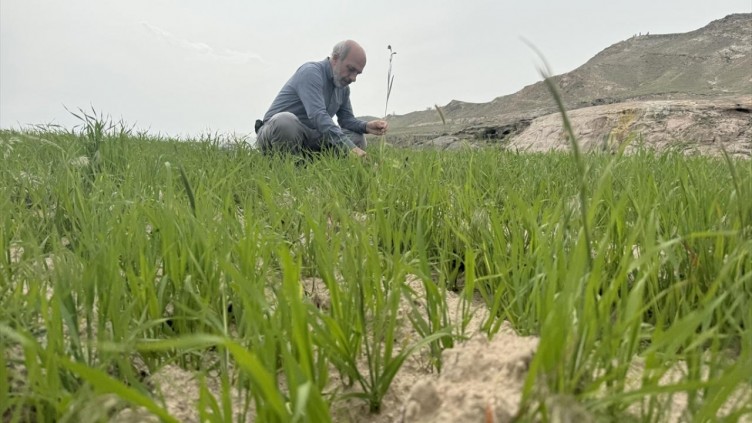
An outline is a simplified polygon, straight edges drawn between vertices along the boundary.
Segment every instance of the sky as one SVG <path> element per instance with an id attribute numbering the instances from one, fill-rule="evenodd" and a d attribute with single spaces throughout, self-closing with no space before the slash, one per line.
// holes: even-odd
<path id="1" fill-rule="evenodd" d="M 541 1 L 467 0 L 463 1 L 419 0 L 346 1 L 342 0 L 293 1 L 187 0 L 0 0 L 0 129 L 20 129 L 39 124 L 52 124 L 70 128 L 81 123 L 71 112 L 91 110 L 137 130 L 164 136 L 191 138 L 209 134 L 252 135 L 255 118 L 261 118 L 282 86 L 302 63 L 327 58 L 334 43 L 353 38 L 366 49 L 367 67 L 351 87 L 351 100 L 356 115 L 404 114 L 457 100 L 482 103 L 515 92 L 540 80 L 537 56 L 523 39 L 540 49 L 555 75 L 571 71 L 610 45 L 640 33 L 663 34 L 693 31 L 729 14 L 752 12 L 752 0 L 648 0 L 612 1 L 595 0 Z M 391 66 L 395 79 L 387 107 L 386 91 L 390 44 L 396 52 Z"/>

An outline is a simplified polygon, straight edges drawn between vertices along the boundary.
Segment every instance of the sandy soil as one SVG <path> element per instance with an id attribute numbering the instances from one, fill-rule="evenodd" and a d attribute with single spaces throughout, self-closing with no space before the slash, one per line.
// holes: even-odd
<path id="1" fill-rule="evenodd" d="M 522 385 L 528 364 L 534 354 L 537 338 L 519 337 L 506 323 L 492 341 L 477 332 L 489 313 L 479 298 L 475 298 L 470 306 L 472 317 L 467 327 L 468 336 L 475 334 L 467 341 L 443 353 L 444 370 L 440 376 L 432 372 L 427 348 L 417 352 L 407 360 L 392 383 L 383 401 L 381 413 L 375 414 L 369 413 L 367 404 L 360 400 L 341 400 L 333 403 L 332 412 L 335 421 L 376 423 L 389 422 L 440 422 L 483 421 L 487 414 L 495 417 L 494 422 L 503 422 L 516 413 Z M 196 374 L 172 365 L 162 368 L 147 380 L 153 386 L 155 398 L 163 398 L 169 412 L 182 422 L 199 422 L 199 417 L 196 408 L 199 396 L 199 381 Z M 418 340 L 419 336 L 406 317 L 416 302 L 425 301 L 425 292 L 421 279 L 411 275 L 405 282 L 413 294 L 404 296 L 400 305 L 401 327 L 400 336 Z M 304 289 L 311 301 L 319 307 L 327 308 L 330 301 L 323 281 L 313 278 L 302 280 Z M 141 421 L 158 421 L 142 410 L 126 409 L 118 414 L 115 421 L 122 423 Z M 461 318 L 461 302 L 458 293 L 447 292 L 447 303 L 451 322 L 458 322 Z M 330 385 L 326 392 L 352 392 L 355 388 L 343 388 L 336 371 L 332 370 Z M 221 388 L 218 378 L 206 377 L 207 389 L 218 398 Z M 253 421 L 252 409 L 245 420 Z M 232 397 L 239 398 L 236 391 Z"/>
<path id="2" fill-rule="evenodd" d="M 440 375 L 431 371 L 428 349 L 419 350 L 407 360 L 392 383 L 383 401 L 380 413 L 371 413 L 363 400 L 338 400 L 332 406 L 332 414 L 335 422 L 387 423 L 468 422 L 502 423 L 511 421 L 518 412 L 523 385 L 538 344 L 538 338 L 519 336 L 506 321 L 491 340 L 478 331 L 489 314 L 480 298 L 475 298 L 470 306 L 473 316 L 467 327 L 469 339 L 442 353 L 443 368 Z M 196 406 L 199 395 L 199 384 L 195 374 L 174 366 L 167 366 L 149 378 L 157 396 L 163 398 L 171 414 L 183 422 L 199 422 Z M 588 422 L 596 419 L 571 397 L 551 397 L 547 405 L 556 421 Z M 413 305 L 425 300 L 425 291 L 419 278 L 410 275 L 405 283 L 414 294 L 405 296 L 400 305 L 400 313 L 403 317 L 400 337 L 419 338 L 406 317 Z M 662 397 L 668 403 L 662 420 L 669 422 L 686 421 L 687 398 L 685 394 L 677 394 L 672 397 Z M 314 303 L 323 308 L 327 308 L 329 299 L 323 281 L 313 278 L 302 280 L 305 292 Z M 644 363 L 637 358 L 629 372 L 627 384 L 631 389 L 638 389 L 645 370 Z M 451 322 L 456 323 L 461 319 L 461 301 L 458 294 L 450 291 L 446 295 Z M 666 373 L 662 380 L 664 384 L 677 383 L 686 373 L 686 367 L 680 364 Z M 118 422 L 146 421 L 146 415 L 132 410 L 125 410 L 118 415 Z M 332 369 L 330 385 L 326 392 L 351 392 L 356 388 L 345 389 Z M 752 399 L 752 392 L 748 389 L 735 395 L 734 404 L 727 404 L 727 409 Z M 218 397 L 220 390 L 218 378 L 207 377 L 208 390 Z M 639 416 L 639 403 L 630 408 L 635 416 Z M 244 420 L 253 421 L 252 408 Z M 233 391 L 233 396 L 239 399 L 237 392 Z M 742 419 L 749 423 L 752 418 Z"/>
<path id="3" fill-rule="evenodd" d="M 537 343 L 537 339 L 517 336 L 509 325 L 504 325 L 492 341 L 478 331 L 488 316 L 488 311 L 480 298 L 475 297 L 469 306 L 472 317 L 467 326 L 466 334 L 470 339 L 442 353 L 443 370 L 440 376 L 431 370 L 428 347 L 418 351 L 407 360 L 393 381 L 378 414 L 370 414 L 366 405 L 361 401 L 346 401 L 333 405 L 333 415 L 334 421 L 375 423 L 398 422 L 444 422 L 483 421 L 487 413 L 496 416 L 496 422 L 508 421 L 507 417 L 516 414 L 527 365 L 532 357 Z M 416 304 L 421 311 L 426 295 L 423 283 L 417 276 L 408 275 L 405 283 L 412 294 L 403 296 L 399 311 L 402 317 L 400 337 L 418 340 L 420 335 L 412 328 L 407 316 Z M 456 292 L 447 291 L 447 304 L 451 323 L 459 325 L 462 318 L 461 298 Z M 313 291 L 313 297 L 326 298 L 326 293 Z M 312 283 L 304 281 L 304 286 L 309 287 Z"/>
<path id="4" fill-rule="evenodd" d="M 363 400 L 337 400 L 331 405 L 334 421 L 374 423 L 399 422 L 509 422 L 518 412 L 523 384 L 538 344 L 538 338 L 518 336 L 506 321 L 491 340 L 479 330 L 489 314 L 480 297 L 474 297 L 469 306 L 471 316 L 466 331 L 467 340 L 442 353 L 442 374 L 433 373 L 428 347 L 417 351 L 406 360 L 383 400 L 380 413 L 372 414 Z M 169 413 L 182 422 L 200 422 L 197 407 L 200 394 L 199 373 L 186 370 L 174 365 L 167 365 L 149 376 L 146 366 L 141 364 L 147 385 L 158 403 L 164 403 Z M 417 276 L 409 275 L 405 280 L 406 288 L 399 308 L 400 326 L 398 337 L 415 342 L 421 337 L 413 328 L 408 316 L 413 309 L 422 310 L 426 295 L 423 283 Z M 142 409 L 124 406 L 123 401 L 111 396 L 102 396 L 100 405 L 118 411 L 111 420 L 120 423 L 143 422 L 158 422 L 157 418 Z M 552 397 L 549 406 L 551 411 L 565 410 L 560 421 L 593 421 L 592 417 L 573 399 Z M 5 350 L 12 390 L 22 390 L 25 380 L 22 349 L 17 346 Z M 306 295 L 316 306 L 325 309 L 329 308 L 329 297 L 323 281 L 313 278 L 301 280 Z M 678 422 L 686 420 L 687 395 L 680 393 L 666 398 L 665 421 Z M 462 318 L 462 302 L 458 293 L 447 291 L 447 303 L 451 324 L 459 325 Z M 638 390 L 645 370 L 644 363 L 638 358 L 633 363 L 628 375 L 627 387 Z M 216 398 L 220 398 L 221 384 L 219 374 L 210 372 L 205 377 L 206 388 Z M 681 363 L 665 374 L 661 383 L 668 384 L 679 382 L 688 370 Z M 344 388 L 336 371 L 332 369 L 330 383 L 325 392 L 351 393 L 356 387 Z M 726 410 L 752 400 L 752 390 L 747 388 L 736 393 Z M 253 421 L 255 415 L 252 404 L 245 410 L 238 406 L 234 411 L 233 421 Z M 12 260 L 17 261 L 23 253 L 23 248 L 15 247 L 12 252 Z M 242 404 L 240 392 L 232 388 L 233 403 Z M 45 264 L 49 268 L 54 267 L 54 259 L 50 256 Z M 639 416 L 639 403 L 629 409 Z M 365 359 L 359 364 L 365 372 Z M 741 421 L 752 422 L 752 416 Z M 53 294 L 48 287 L 47 298 Z"/>

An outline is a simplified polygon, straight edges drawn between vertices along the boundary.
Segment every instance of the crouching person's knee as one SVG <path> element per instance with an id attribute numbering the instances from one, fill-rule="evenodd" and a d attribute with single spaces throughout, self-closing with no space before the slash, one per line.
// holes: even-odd
<path id="1" fill-rule="evenodd" d="M 350 138 L 350 139 L 355 145 L 357 147 L 364 150 L 367 146 L 367 142 L 366 138 L 364 134 L 357 133 L 349 130 L 343 129 L 343 133 Z"/>
<path id="2" fill-rule="evenodd" d="M 281 112 L 271 117 L 266 123 L 264 123 L 258 135 L 258 143 L 263 152 L 282 151 L 297 153 L 301 148 L 306 134 L 302 124 L 296 116 L 289 112 Z"/>

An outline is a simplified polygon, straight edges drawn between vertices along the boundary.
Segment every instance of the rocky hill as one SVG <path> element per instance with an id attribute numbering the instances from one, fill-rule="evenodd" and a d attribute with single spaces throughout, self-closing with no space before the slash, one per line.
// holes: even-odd
<path id="1" fill-rule="evenodd" d="M 577 116 L 577 131 L 586 145 L 600 146 L 617 144 L 627 139 L 638 139 L 645 144 L 667 147 L 675 140 L 690 144 L 701 143 L 727 147 L 743 155 L 752 155 L 752 13 L 730 15 L 715 21 L 700 29 L 686 33 L 636 36 L 610 46 L 573 71 L 552 77 L 568 110 Z M 390 139 L 397 145 L 448 148 L 470 144 L 499 143 L 524 150 L 546 150 L 560 147 L 563 137 L 560 126 L 560 118 L 549 91 L 542 80 L 513 94 L 479 104 L 453 101 L 441 108 L 447 123 L 443 124 L 437 112 L 431 110 L 390 117 Z M 676 114 L 682 115 L 682 123 L 666 123 Z"/>

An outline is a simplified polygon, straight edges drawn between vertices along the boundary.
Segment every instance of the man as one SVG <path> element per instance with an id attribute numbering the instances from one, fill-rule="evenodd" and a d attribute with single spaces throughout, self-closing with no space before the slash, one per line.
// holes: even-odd
<path id="1" fill-rule="evenodd" d="M 363 121 L 355 118 L 351 106 L 349 85 L 356 81 L 357 76 L 362 73 L 366 63 L 366 55 L 362 47 L 353 40 L 345 40 L 334 46 L 331 56 L 321 61 L 304 63 L 285 84 L 273 102 L 262 121 L 256 123 L 257 141 L 262 151 L 266 153 L 276 151 L 303 154 L 331 149 L 344 152 L 348 151 L 359 157 L 365 156 L 366 139 L 364 134 L 384 135 L 389 124 L 383 120 Z M 335 124 L 332 118 L 336 114 L 339 125 Z"/>

